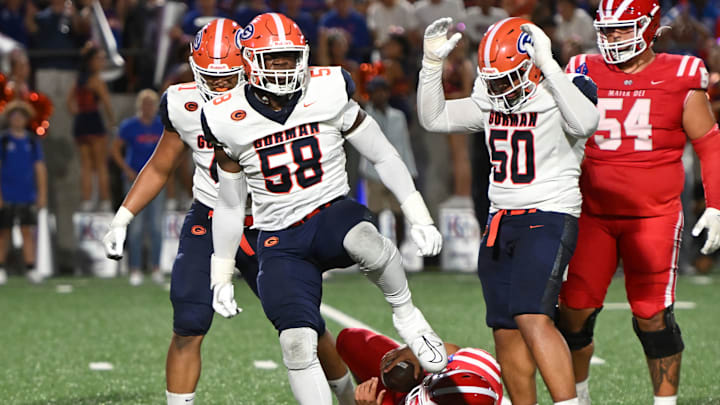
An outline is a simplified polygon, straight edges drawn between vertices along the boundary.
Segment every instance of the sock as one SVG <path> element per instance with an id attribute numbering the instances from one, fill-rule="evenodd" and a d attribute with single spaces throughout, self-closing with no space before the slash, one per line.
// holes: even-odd
<path id="1" fill-rule="evenodd" d="M 193 405 L 194 401 L 195 393 L 179 394 L 166 391 L 167 405 Z"/>
<path id="2" fill-rule="evenodd" d="M 654 396 L 654 405 L 676 405 L 677 399 L 677 395 L 673 396 Z"/>
<path id="3" fill-rule="evenodd" d="M 338 401 L 339 405 L 355 405 L 355 394 L 354 385 L 349 370 L 345 375 L 338 379 L 328 381 L 329 385 L 331 389 Z"/>
<path id="4" fill-rule="evenodd" d="M 588 383 L 589 381 L 589 377 L 583 381 L 576 383 L 576 389 L 579 405 L 591 405 L 591 402 L 589 392 L 589 387 Z"/>
<path id="5" fill-rule="evenodd" d="M 300 405 L 333 405 L 332 398 L 329 386 L 319 361 L 316 357 L 309 367 L 302 369 L 288 370 L 288 376 L 290 385 L 295 398 Z"/>
<path id="6" fill-rule="evenodd" d="M 553 405 L 579 405 L 578 399 L 578 397 L 567 400 L 553 403 L 555 404 Z"/>

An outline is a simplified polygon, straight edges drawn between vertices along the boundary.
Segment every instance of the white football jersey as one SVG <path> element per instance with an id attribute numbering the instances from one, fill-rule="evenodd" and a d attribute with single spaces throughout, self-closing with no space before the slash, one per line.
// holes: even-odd
<path id="1" fill-rule="evenodd" d="M 482 81 L 478 76 L 471 98 L 482 110 L 482 125 L 485 130 L 485 138 L 492 166 L 489 184 L 490 211 L 494 212 L 500 209 L 535 209 L 565 213 L 578 217 L 580 213 L 582 200 L 578 182 L 586 139 L 578 138 L 565 133 L 562 124 L 563 118 L 555 100 L 544 82 L 540 83 L 533 98 L 513 114 L 505 114 L 493 110 L 487 98 Z"/>
<path id="2" fill-rule="evenodd" d="M 254 228 L 271 231 L 287 228 L 323 204 L 348 193 L 349 189 L 345 167 L 346 159 L 343 147 L 344 138 L 341 133 L 352 126 L 359 111 L 358 105 L 348 96 L 347 83 L 340 67 L 311 67 L 310 72 L 311 78 L 303 96 L 288 115 L 271 119 L 262 114 L 250 104 L 247 97 L 255 97 L 249 85 L 236 89 L 205 104 L 203 110 L 206 123 L 213 136 L 223 145 L 226 153 L 243 167 L 253 202 Z"/>
<path id="3" fill-rule="evenodd" d="M 200 121 L 201 110 L 204 100 L 194 82 L 171 85 L 163 96 L 165 99 L 161 104 L 160 114 L 167 129 L 173 130 L 179 134 L 182 140 L 192 151 L 192 156 L 195 167 L 193 178 L 193 197 L 207 206 L 214 207 L 218 194 L 217 173 L 214 163 L 214 148 L 205 139 Z"/>

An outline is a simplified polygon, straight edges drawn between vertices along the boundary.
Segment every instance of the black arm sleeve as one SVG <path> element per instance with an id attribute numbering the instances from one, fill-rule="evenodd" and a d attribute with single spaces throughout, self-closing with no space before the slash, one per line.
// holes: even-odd
<path id="1" fill-rule="evenodd" d="M 204 136 L 206 141 L 212 145 L 217 148 L 221 148 L 225 146 L 217 140 L 209 126 L 207 122 L 206 117 L 203 110 L 201 110 L 201 114 L 200 118 Z"/>
<path id="2" fill-rule="evenodd" d="M 471 193 L 474 207 L 475 215 L 478 221 L 481 232 L 484 232 L 489 212 L 490 202 L 488 197 L 489 179 L 491 168 L 488 151 L 485 142 L 484 132 L 480 132 L 471 135 L 471 149 L 470 154 L 472 173 Z"/>
<path id="3" fill-rule="evenodd" d="M 167 95 L 167 91 L 163 93 L 161 98 L 158 113 L 165 129 L 169 131 L 177 132 L 177 131 L 171 121 L 169 115 L 168 108 Z"/>
<path id="4" fill-rule="evenodd" d="M 597 85 L 593 82 L 591 78 L 583 75 L 584 76 L 577 76 L 573 78 L 572 82 L 593 104 L 597 105 L 598 100 L 597 91 Z"/>
<path id="5" fill-rule="evenodd" d="M 356 86 L 349 72 L 344 69 L 341 69 L 342 73 L 346 83 L 346 90 L 348 97 L 348 99 L 351 99 L 354 94 L 356 90 Z"/>

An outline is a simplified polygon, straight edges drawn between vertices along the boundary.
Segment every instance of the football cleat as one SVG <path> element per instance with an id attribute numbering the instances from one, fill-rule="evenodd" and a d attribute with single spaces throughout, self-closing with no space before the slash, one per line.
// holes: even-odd
<path id="1" fill-rule="evenodd" d="M 400 318 L 395 314 L 393 314 L 393 324 L 401 337 L 418 359 L 421 366 L 424 370 L 433 373 L 439 372 L 445 368 L 448 362 L 448 356 L 443 342 L 439 337 L 432 329 L 418 308 L 414 308 L 412 313 L 406 317 Z"/>

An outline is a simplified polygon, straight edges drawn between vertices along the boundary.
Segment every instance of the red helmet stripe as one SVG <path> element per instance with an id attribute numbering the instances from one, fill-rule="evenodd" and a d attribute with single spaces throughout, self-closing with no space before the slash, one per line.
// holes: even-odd
<path id="1" fill-rule="evenodd" d="M 214 39 L 214 53 L 213 58 L 217 60 L 213 61 L 216 63 L 220 63 L 219 59 L 222 58 L 222 54 L 221 49 L 222 51 L 223 28 L 225 19 L 219 19 L 216 25 L 216 29 Z"/>
<path id="2" fill-rule="evenodd" d="M 612 10 L 613 0 L 608 0 L 605 4 L 605 12 L 603 16 L 604 17 L 609 16 L 612 14 Z M 602 11 L 603 10 L 602 6 L 601 6 L 598 8 Z"/>
<path id="3" fill-rule="evenodd" d="M 285 31 L 280 16 L 276 13 L 270 13 L 276 26 L 278 34 L 278 38 L 283 44 L 286 39 Z"/>

